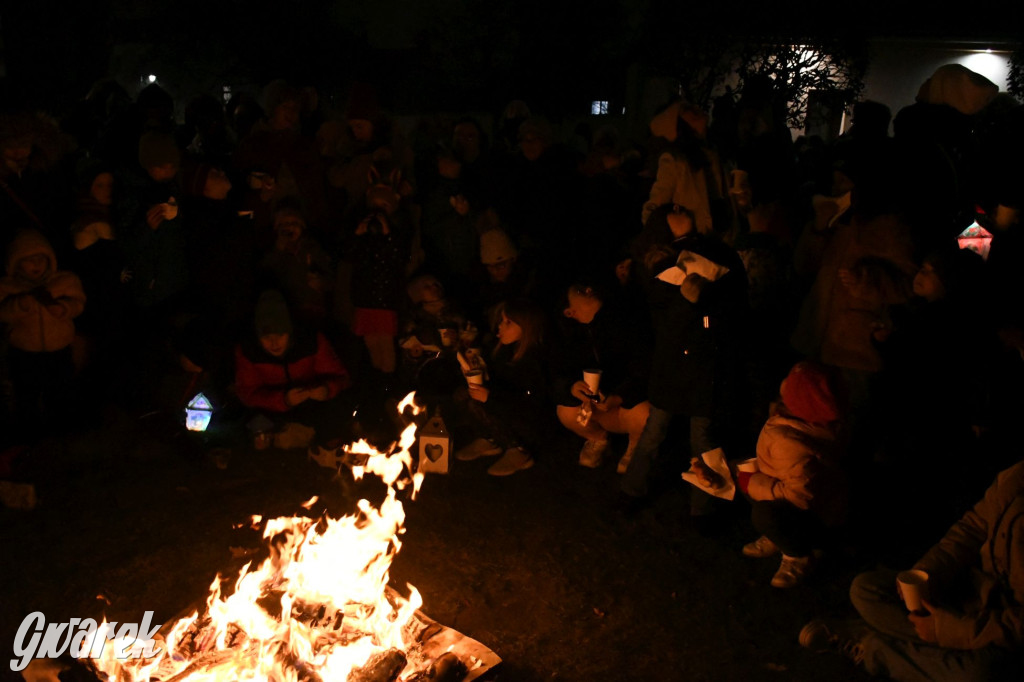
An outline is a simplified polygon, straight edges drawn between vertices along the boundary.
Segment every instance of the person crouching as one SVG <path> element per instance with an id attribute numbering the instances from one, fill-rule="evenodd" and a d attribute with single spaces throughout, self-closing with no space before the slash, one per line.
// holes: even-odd
<path id="1" fill-rule="evenodd" d="M 753 525 L 763 536 L 743 547 L 743 555 L 759 558 L 782 553 L 782 562 L 771 582 L 774 587 L 787 588 L 800 584 L 810 570 L 815 550 L 821 550 L 829 528 L 839 521 L 845 508 L 845 484 L 836 460 L 840 409 L 830 377 L 822 367 L 809 362 L 801 362 L 793 367 L 781 385 L 781 403 L 762 429 L 756 445 L 757 472 L 738 474 L 740 488 L 751 500 Z"/>

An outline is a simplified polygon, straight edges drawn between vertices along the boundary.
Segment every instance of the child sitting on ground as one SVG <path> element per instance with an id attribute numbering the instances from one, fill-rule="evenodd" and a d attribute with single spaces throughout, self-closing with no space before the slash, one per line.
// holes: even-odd
<path id="1" fill-rule="evenodd" d="M 470 461 L 480 457 L 502 455 L 488 470 L 489 475 L 507 476 L 532 467 L 535 462 L 528 448 L 542 442 L 546 415 L 549 411 L 547 396 L 547 373 L 542 350 L 544 313 L 534 302 L 524 299 L 516 299 L 502 304 L 499 309 L 498 344 L 488 365 L 489 380 L 486 384 L 468 380 L 466 396 L 459 402 L 463 413 L 456 416 L 469 422 L 467 430 L 477 437 L 455 453 L 460 461 Z"/>
<path id="2" fill-rule="evenodd" d="M 809 362 L 801 362 L 794 366 L 781 385 L 781 401 L 762 429 L 756 445 L 757 472 L 738 472 L 739 488 L 751 499 L 753 525 L 763 536 L 743 547 L 743 554 L 752 557 L 768 557 L 782 551 L 782 563 L 770 582 L 774 587 L 787 588 L 801 583 L 811 568 L 813 552 L 821 548 L 828 528 L 839 521 L 845 506 L 843 478 L 836 462 L 837 438 L 840 409 L 826 369 Z"/>
<path id="3" fill-rule="evenodd" d="M 350 386 L 349 374 L 324 335 L 301 327 L 294 329 L 284 296 L 278 291 L 267 291 L 261 295 L 255 310 L 255 332 L 236 348 L 235 359 L 237 396 L 246 407 L 265 412 L 281 426 L 285 423 L 295 423 L 314 428 L 316 441 L 322 443 L 345 438 L 351 425 L 352 406 L 342 391 Z"/>

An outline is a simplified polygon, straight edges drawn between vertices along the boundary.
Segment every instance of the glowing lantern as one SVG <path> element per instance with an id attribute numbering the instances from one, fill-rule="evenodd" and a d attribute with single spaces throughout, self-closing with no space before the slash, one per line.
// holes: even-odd
<path id="1" fill-rule="evenodd" d="M 418 473 L 441 473 L 445 474 L 449 472 L 449 455 L 451 451 L 452 440 L 439 411 L 417 432 L 419 439 L 419 448 Z"/>
<path id="2" fill-rule="evenodd" d="M 206 430 L 211 420 L 213 412 L 213 406 L 204 394 L 200 392 L 189 402 L 185 411 L 186 415 L 185 425 L 188 430 L 202 432 Z"/>
<path id="3" fill-rule="evenodd" d="M 987 260 L 992 242 L 993 235 L 982 227 L 979 223 L 975 221 L 958 236 L 957 240 L 960 249 L 968 249 L 978 254 L 985 260 Z"/>

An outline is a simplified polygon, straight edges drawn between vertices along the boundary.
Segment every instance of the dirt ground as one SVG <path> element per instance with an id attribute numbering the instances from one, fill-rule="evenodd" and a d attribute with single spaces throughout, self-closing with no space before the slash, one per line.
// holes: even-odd
<path id="1" fill-rule="evenodd" d="M 806 585 L 785 592 L 768 586 L 778 560 L 750 560 L 739 554 L 741 545 L 755 537 L 742 508 L 716 537 L 702 537 L 689 518 L 685 485 L 672 468 L 682 463 L 667 457 L 665 482 L 653 504 L 628 520 L 608 509 L 617 487 L 613 457 L 596 471 L 576 465 L 577 443 L 567 436 L 536 455 L 536 467 L 504 479 L 485 475 L 490 460 L 456 463 L 450 476 L 428 475 L 418 500 L 406 504 L 407 532 L 390 577 L 400 591 L 409 582 L 422 591 L 425 614 L 483 643 L 504 659 L 490 679 L 506 681 L 557 680 L 868 680 L 842 657 L 812 654 L 796 644 L 802 623 L 821 614 L 850 614 L 846 593 L 853 574 L 871 565 L 851 554 L 835 553 Z M 235 450 L 226 469 L 219 469 L 182 435 L 155 434 L 124 413 L 108 413 L 97 429 L 76 438 L 43 442 L 32 451 L 39 470 L 39 506 L 33 511 L 0 510 L 0 643 L 10 653 L 16 629 L 26 614 L 41 610 L 50 622 L 89 617 L 137 621 L 145 610 L 155 610 L 155 622 L 164 622 L 204 596 L 215 574 L 235 575 L 245 559 L 234 558 L 230 548 L 261 548 L 257 532 L 232 528 L 252 515 L 291 515 L 313 494 L 321 497 L 313 511 L 343 514 L 357 497 L 380 495 L 380 485 L 349 486 L 298 452 Z M 92 679 L 78 666 L 61 679 Z M 0 676 L 11 674 L 5 661 Z"/>

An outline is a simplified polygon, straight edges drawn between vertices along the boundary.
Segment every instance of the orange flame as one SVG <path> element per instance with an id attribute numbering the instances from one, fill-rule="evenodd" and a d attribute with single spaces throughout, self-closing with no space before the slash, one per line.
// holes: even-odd
<path id="1" fill-rule="evenodd" d="M 415 424 L 410 424 L 387 453 L 379 452 L 362 440 L 345 450 L 367 456 L 364 467 L 352 467 L 357 479 L 367 471 L 380 477 L 388 486 L 388 494 L 378 509 L 365 499 L 358 502 L 358 514 L 337 518 L 280 517 L 266 520 L 263 535 L 271 554 L 255 569 L 248 563 L 241 569 L 231 594 L 223 596 L 221 575 L 212 582 L 204 613 L 183 618 L 167 629 L 161 652 L 151 659 L 116 660 L 113 646 L 104 647 L 102 657 L 91 662 L 106 679 L 145 682 L 150 680 L 231 681 L 242 679 L 298 680 L 308 671 L 325 680 L 343 680 L 377 654 L 394 648 L 404 651 L 410 659 L 401 677 L 409 676 L 420 662 L 405 636 L 406 626 L 423 603 L 419 592 L 409 584 L 409 598 L 400 597 L 388 588 L 390 564 L 401 547 L 405 511 L 396 494 L 407 486 L 413 460 L 410 450 L 415 440 Z M 420 413 L 409 394 L 398 409 L 412 405 L 414 414 Z M 413 498 L 422 481 L 422 474 L 412 476 Z M 317 501 L 314 497 L 300 506 L 309 509 Z M 262 519 L 255 515 L 251 520 L 256 527 Z"/>

